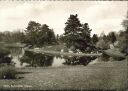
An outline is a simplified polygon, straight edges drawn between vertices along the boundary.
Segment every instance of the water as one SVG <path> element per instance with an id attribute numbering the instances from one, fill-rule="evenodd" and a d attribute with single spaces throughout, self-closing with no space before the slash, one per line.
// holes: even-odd
<path id="1" fill-rule="evenodd" d="M 10 50 L 11 54 L 8 56 L 12 57 L 12 61 L 14 62 L 16 68 L 17 67 L 50 67 L 48 66 L 56 67 L 68 65 L 70 66 L 71 65 L 85 65 L 85 66 L 90 62 L 96 58 L 88 57 L 80 57 L 64 56 L 60 55 L 58 56 L 46 54 L 36 53 L 28 51 L 25 51 L 24 48 L 14 47 L 9 47 L 8 49 Z"/>

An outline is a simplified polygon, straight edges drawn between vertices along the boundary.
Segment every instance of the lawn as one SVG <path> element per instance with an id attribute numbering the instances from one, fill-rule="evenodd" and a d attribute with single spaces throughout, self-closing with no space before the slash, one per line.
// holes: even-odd
<path id="1" fill-rule="evenodd" d="M 36 68 L 31 68 L 33 67 L 27 68 L 22 68 L 16 69 L 22 73 L 18 75 L 22 78 L 21 79 L 11 80 L 0 80 L 0 86 L 1 90 L 0 91 L 3 89 L 6 90 L 6 89 L 15 90 L 41 90 L 39 89 L 48 90 L 60 90 L 64 89 L 71 90 L 94 90 L 94 89 L 98 91 L 99 89 L 106 90 L 110 90 L 127 91 L 123 89 L 125 89 L 127 85 L 127 61 L 126 59 L 122 61 L 104 62 L 98 62 L 94 64 L 90 64 L 86 66 L 68 66 L 54 67 Z"/>

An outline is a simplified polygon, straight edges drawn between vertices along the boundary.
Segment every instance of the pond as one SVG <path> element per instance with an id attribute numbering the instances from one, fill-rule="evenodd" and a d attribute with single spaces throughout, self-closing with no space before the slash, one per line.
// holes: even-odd
<path id="1" fill-rule="evenodd" d="M 9 55 L 12 59 L 13 63 L 14 61 L 15 67 L 47 67 L 51 66 L 52 67 L 56 67 L 68 65 L 83 65 L 85 66 L 93 60 L 97 58 L 95 57 L 86 57 L 70 56 L 56 55 L 46 54 L 38 53 L 27 51 L 24 50 L 24 48 L 18 47 L 8 47 L 9 51 L 10 49 L 11 54 Z"/>

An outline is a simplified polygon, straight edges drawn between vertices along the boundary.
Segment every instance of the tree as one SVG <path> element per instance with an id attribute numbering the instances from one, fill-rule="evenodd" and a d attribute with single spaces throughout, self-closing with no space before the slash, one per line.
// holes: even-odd
<path id="1" fill-rule="evenodd" d="M 7 42 L 23 42 L 24 38 L 24 33 L 22 32 L 18 29 L 19 30 L 11 32 L 9 31 L 1 32 L 0 35 L 0 41 Z"/>
<path id="2" fill-rule="evenodd" d="M 82 26 L 78 18 L 76 17 L 79 15 L 75 14 L 77 15 L 70 15 L 70 16 L 65 24 L 66 24 L 66 26 L 64 30 L 65 32 L 65 34 L 71 34 L 69 33 L 73 34 L 78 33 L 76 32 L 80 31 L 80 27 L 82 27 Z"/>
<path id="3" fill-rule="evenodd" d="M 122 34 L 119 35 L 121 35 L 120 39 L 119 44 L 120 51 L 127 54 L 128 56 L 128 10 L 127 13 L 126 19 L 123 20 L 122 24 L 124 28 L 124 30 Z"/>
<path id="4" fill-rule="evenodd" d="M 38 40 L 38 31 L 40 30 L 41 24 L 37 23 L 34 21 L 30 21 L 28 24 L 28 26 L 25 31 L 26 33 L 26 38 L 25 42 L 32 45 L 36 44 L 38 42 L 37 38 Z"/>
<path id="5" fill-rule="evenodd" d="M 105 50 L 109 48 L 109 46 L 108 42 L 106 42 L 102 39 L 101 39 L 97 42 L 96 47 L 99 49 Z"/>
<path id="6" fill-rule="evenodd" d="M 71 48 L 72 47 L 76 49 L 80 49 L 81 51 L 85 51 L 88 46 L 89 48 L 90 44 L 90 39 L 91 41 L 90 34 L 91 30 L 88 25 L 88 23 L 82 24 L 80 22 L 78 17 L 77 16 L 79 15 L 75 14 L 77 15 L 70 15 L 70 16 L 65 24 L 66 24 L 66 27 L 64 29 L 65 33 L 64 34 L 64 40 L 68 48 Z"/>
<path id="7" fill-rule="evenodd" d="M 55 35 L 53 29 L 50 29 L 48 25 L 46 24 L 40 25 L 42 24 L 37 23 L 34 21 L 30 21 L 28 25 L 28 26 L 25 31 L 26 33 L 26 41 L 25 42 L 32 45 L 37 46 L 39 47 L 44 45 L 47 44 L 52 44 L 53 42 L 57 42 L 56 41 Z"/>
<path id="8" fill-rule="evenodd" d="M 56 42 L 56 40 L 55 35 L 53 29 L 50 29 L 48 25 L 46 24 L 45 24 L 41 26 L 41 30 L 39 32 L 39 37 L 38 35 L 39 40 L 37 41 L 39 41 L 39 45 L 48 44 L 53 44 L 51 43 Z"/>
<path id="9" fill-rule="evenodd" d="M 108 35 L 109 42 L 110 41 L 113 43 L 117 40 L 114 32 L 110 32 Z"/>
<path id="10" fill-rule="evenodd" d="M 96 47 L 100 49 L 105 50 L 109 48 L 109 42 L 108 44 L 109 41 L 107 35 L 105 35 L 104 30 L 100 35 L 99 40 L 96 44 Z"/>
<path id="11" fill-rule="evenodd" d="M 65 34 L 64 32 L 65 40 L 67 47 L 71 48 L 69 47 L 74 46 L 76 45 L 74 44 L 78 45 L 76 43 L 78 42 L 76 42 L 79 36 L 78 32 L 82 29 L 79 27 L 83 27 L 82 26 L 78 18 L 77 19 L 77 14 L 75 15 L 70 15 L 70 16 L 65 24 L 66 24 L 66 27 L 64 28 Z"/>
<path id="12" fill-rule="evenodd" d="M 97 34 L 94 34 L 92 38 L 92 41 L 95 45 L 98 41 L 98 37 Z"/>
<path id="13" fill-rule="evenodd" d="M 123 21 L 122 24 L 125 29 L 126 30 L 127 30 L 128 24 L 128 10 L 127 13 L 126 17 Z"/>
<path id="14" fill-rule="evenodd" d="M 108 38 L 106 34 L 105 36 L 104 30 L 100 35 L 99 39 L 102 40 L 102 39 L 106 42 L 108 42 Z"/>
<path id="15" fill-rule="evenodd" d="M 86 24 L 82 24 L 82 29 L 83 31 L 81 33 L 84 40 L 85 38 L 85 40 L 88 44 L 92 42 L 90 42 L 91 40 L 91 36 L 90 38 L 91 35 L 90 34 L 92 30 L 90 29 L 88 23 L 84 23 Z"/>

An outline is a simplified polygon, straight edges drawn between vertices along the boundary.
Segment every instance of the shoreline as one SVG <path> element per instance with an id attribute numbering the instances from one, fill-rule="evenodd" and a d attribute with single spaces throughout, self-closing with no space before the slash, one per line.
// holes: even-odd
<path id="1" fill-rule="evenodd" d="M 24 49 L 27 51 L 36 52 L 34 53 L 39 53 L 48 54 L 57 55 L 70 56 L 97 56 L 97 57 L 102 55 L 102 53 L 101 53 L 95 54 L 97 53 L 90 54 L 86 53 L 88 54 L 84 53 L 73 53 L 65 52 L 51 51 L 45 51 L 40 49 L 36 50 L 38 49 L 34 50 L 36 49 Z"/>

